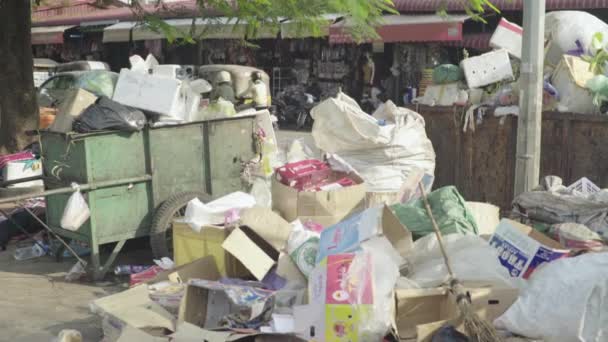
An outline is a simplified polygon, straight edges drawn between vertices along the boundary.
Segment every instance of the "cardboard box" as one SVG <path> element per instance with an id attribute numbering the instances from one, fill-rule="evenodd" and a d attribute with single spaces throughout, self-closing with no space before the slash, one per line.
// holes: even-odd
<path id="1" fill-rule="evenodd" d="M 518 277 L 527 279 L 536 268 L 545 263 L 567 256 L 570 252 L 562 245 L 530 227 L 508 219 L 503 219 L 498 226 L 495 233 L 489 241 L 490 245 L 497 249 L 499 253 L 498 257 L 501 264 L 508 269 L 512 277 Z"/>
<path id="2" fill-rule="evenodd" d="M 173 226 L 173 244 L 175 263 L 177 267 L 190 263 L 207 256 L 212 256 L 217 264 L 219 271 L 221 275 L 236 278 L 245 277 L 249 276 L 249 273 L 242 263 L 224 249 L 222 245 L 232 230 L 222 227 L 208 226 L 202 227 L 200 232 L 196 232 L 191 229 L 189 225 L 183 222 L 174 221 Z"/>
<path id="3" fill-rule="evenodd" d="M 272 182 L 272 197 L 273 209 L 281 214 L 287 221 L 291 222 L 299 218 L 303 221 L 311 220 L 324 226 L 330 226 L 363 209 L 365 205 L 366 187 L 362 179 L 354 175 L 338 173 L 334 173 L 332 177 L 337 180 L 347 176 L 357 182 L 357 185 L 329 191 L 308 192 L 295 189 L 281 183 L 273 177 Z"/>
<path id="4" fill-rule="evenodd" d="M 190 263 L 173 268 L 173 269 L 164 271 L 160 273 L 153 279 L 146 282 L 147 284 L 151 284 L 163 281 L 170 281 L 176 283 L 186 284 L 191 279 L 207 279 L 216 280 L 225 275 L 220 273 L 216 260 L 213 256 L 208 256 L 196 260 Z"/>
<path id="5" fill-rule="evenodd" d="M 409 289 L 405 290 L 399 289 L 395 290 L 396 311 L 395 318 L 400 339 L 412 339 L 419 342 L 427 342 L 431 340 L 436 331 L 449 321 L 456 326 L 459 331 L 464 332 L 464 327 L 459 319 L 459 311 L 456 303 L 456 299 L 446 288 L 433 288 L 429 289 Z M 502 314 L 514 303 L 518 296 L 518 290 L 505 288 L 479 287 L 472 288 L 468 286 L 467 291 L 471 296 L 473 309 L 481 318 L 491 322 Z"/>
<path id="6" fill-rule="evenodd" d="M 50 125 L 49 130 L 55 132 L 64 133 L 71 132 L 74 119 L 80 115 L 86 108 L 95 103 L 98 97 L 83 89 L 79 88 L 77 89 L 68 91 L 66 98 L 59 106 L 57 115 L 52 125 Z"/>
<path id="7" fill-rule="evenodd" d="M 292 229 L 291 225 L 278 215 L 269 209 L 261 208 L 252 208 L 241 211 L 241 226 L 233 231 L 223 243 L 222 247 L 242 263 L 258 280 L 262 280 L 279 259 L 280 253 L 285 247 Z"/>
<path id="8" fill-rule="evenodd" d="M 552 84 L 557 90 L 560 96 L 558 106 L 558 110 L 562 112 L 569 112 L 587 114 L 591 114 L 598 113 L 599 109 L 593 103 L 593 94 L 586 87 L 587 82 L 596 75 L 590 70 L 590 64 L 579 57 L 564 55 L 557 66 L 552 76 Z"/>
<path id="9" fill-rule="evenodd" d="M 159 77 L 126 69 L 122 69 L 114 91 L 113 100 L 122 104 L 160 115 L 168 117 L 173 120 L 184 122 L 189 121 L 193 110 L 198 110 L 198 104 L 200 101 L 200 95 L 193 93 L 190 89 L 187 83 L 174 79 L 163 77 Z"/>
<path id="10" fill-rule="evenodd" d="M 243 333 L 232 331 L 214 331 L 203 329 L 192 324 L 185 322 L 178 326 L 176 333 L 172 335 L 172 342 L 225 342 L 229 341 L 266 342 L 307 342 L 293 335 L 279 334 Z"/>
<path id="11" fill-rule="evenodd" d="M 319 251 L 317 257 L 317 263 L 331 254 L 354 252 L 359 249 L 361 242 L 380 235 L 385 236 L 399 254 L 403 257 L 412 249 L 413 245 L 412 233 L 402 224 L 387 205 L 383 208 L 372 208 L 368 209 L 326 229 L 321 233 L 319 247 Z"/>
<path id="12" fill-rule="evenodd" d="M 372 269 L 371 260 L 367 259 L 369 266 L 366 270 L 369 275 L 356 279 L 345 279 L 355 255 L 350 253 L 331 255 L 324 259 L 310 274 L 308 288 L 310 305 L 294 308 L 295 331 L 302 334 L 307 338 L 329 342 L 340 341 L 362 342 L 359 329 L 361 322 L 368 320 L 373 308 L 373 298 Z"/>
<path id="13" fill-rule="evenodd" d="M 464 72 L 467 83 L 469 88 L 478 88 L 482 87 L 505 80 L 514 80 L 513 72 L 509 57 L 507 50 L 502 49 L 486 53 L 479 56 L 468 58 L 462 61 L 460 65 Z"/>
<path id="14" fill-rule="evenodd" d="M 503 18 L 499 21 L 498 25 L 489 42 L 490 46 L 496 49 L 506 49 L 509 54 L 519 59 L 521 59 L 523 28 L 520 26 L 510 22 Z"/>

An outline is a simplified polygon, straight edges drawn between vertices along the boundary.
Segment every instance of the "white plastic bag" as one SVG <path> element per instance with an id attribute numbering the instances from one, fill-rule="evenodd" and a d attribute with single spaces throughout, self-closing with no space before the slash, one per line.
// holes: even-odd
<path id="1" fill-rule="evenodd" d="M 606 341 L 608 334 L 608 283 L 608 253 L 590 253 L 578 257 L 560 259 L 545 265 L 531 275 L 528 289 L 523 292 L 515 303 L 500 317 L 495 322 L 496 326 L 530 338 L 541 339 L 546 342 L 577 341 L 585 342 L 598 341 Z"/>
<path id="2" fill-rule="evenodd" d="M 233 209 L 243 209 L 250 208 L 256 205 L 256 201 L 254 197 L 248 194 L 241 192 L 235 192 L 206 204 L 201 202 L 198 198 L 191 200 L 187 205 L 184 217 L 184 221 L 196 232 L 200 232 L 203 226 L 222 224 L 225 222 L 225 216 L 227 212 Z"/>
<path id="3" fill-rule="evenodd" d="M 70 196 L 67 202 L 66 206 L 64 210 L 62 218 L 60 222 L 62 228 L 72 231 L 78 230 L 90 216 L 90 210 L 83 196 L 80 191 L 79 187 L 76 183 L 72 183 L 72 187 L 77 190 Z"/>
<path id="4" fill-rule="evenodd" d="M 450 234 L 443 237 L 446 251 L 451 261 L 451 265 L 457 279 L 463 282 L 479 282 L 497 285 L 501 287 L 524 288 L 526 284 L 523 280 L 511 277 L 506 269 L 499 262 L 497 251 L 489 245 L 487 241 L 475 235 Z M 430 234 L 416 241 L 412 252 L 408 258 L 411 266 L 411 271 L 407 278 L 416 283 L 419 287 L 426 288 L 436 287 L 446 282 L 449 278 L 443 257 L 435 234 Z"/>
<path id="5" fill-rule="evenodd" d="M 314 119 L 312 135 L 317 146 L 325 152 L 336 154 L 360 174 L 365 181 L 369 192 L 398 192 L 414 168 L 423 170 L 426 174 L 434 175 L 435 161 L 435 153 L 431 142 L 426 135 L 424 120 L 419 114 L 405 108 L 396 107 L 390 100 L 382 106 L 373 114 L 377 117 L 372 117 L 353 105 L 346 95 L 342 94 L 336 99 L 329 99 L 321 103 L 310 112 Z M 387 125 L 379 126 L 377 118 L 387 119 Z"/>
<path id="6" fill-rule="evenodd" d="M 319 248 L 319 233 L 310 230 L 304 227 L 304 226 L 299 219 L 291 223 L 293 229 L 289 237 L 287 244 L 287 252 L 302 273 L 307 277 L 314 268 L 316 264 L 316 260 Z"/>

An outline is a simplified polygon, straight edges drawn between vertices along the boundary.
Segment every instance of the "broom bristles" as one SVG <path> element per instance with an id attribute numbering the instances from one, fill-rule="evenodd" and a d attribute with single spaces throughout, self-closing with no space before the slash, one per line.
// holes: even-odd
<path id="1" fill-rule="evenodd" d="M 463 318 L 463 321 L 466 334 L 470 337 L 473 342 L 502 342 L 503 340 L 491 323 L 479 317 L 466 300 L 462 300 L 458 302 L 458 306 Z"/>

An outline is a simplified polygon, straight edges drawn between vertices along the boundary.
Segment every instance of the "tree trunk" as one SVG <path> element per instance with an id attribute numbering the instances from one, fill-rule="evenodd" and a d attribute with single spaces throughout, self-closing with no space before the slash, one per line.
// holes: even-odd
<path id="1" fill-rule="evenodd" d="M 0 155 L 9 152 L 15 152 L 25 147 L 32 140 L 25 135 L 26 130 L 33 130 L 37 128 L 39 117 L 33 80 L 33 61 L 31 43 L 31 15 L 30 0 L 0 0 Z"/>

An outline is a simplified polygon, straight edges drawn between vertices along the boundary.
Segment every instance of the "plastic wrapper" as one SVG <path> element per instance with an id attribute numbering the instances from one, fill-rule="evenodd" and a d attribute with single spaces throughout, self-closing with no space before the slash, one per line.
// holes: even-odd
<path id="1" fill-rule="evenodd" d="M 74 120 L 73 126 L 74 130 L 80 133 L 84 133 L 103 130 L 116 130 L 133 132 L 142 130 L 147 122 L 145 115 L 139 110 L 127 107 L 106 97 L 100 97 L 94 104 L 85 109 L 81 115 Z"/>
<path id="2" fill-rule="evenodd" d="M 586 250 L 601 249 L 604 245 L 600 235 L 583 225 L 575 223 L 564 223 L 562 224 L 558 224 L 551 227 L 551 232 L 555 240 L 559 241 L 566 248 L 579 250 L 581 249 Z"/>
<path id="3" fill-rule="evenodd" d="M 293 229 L 287 243 L 287 252 L 300 270 L 307 278 L 314 268 L 316 264 L 316 259 L 319 249 L 319 233 L 308 229 L 298 220 L 291 223 Z"/>
<path id="4" fill-rule="evenodd" d="M 77 230 L 89 219 L 90 215 L 90 211 L 89 207 L 79 189 L 77 184 L 73 183 L 72 186 L 78 190 L 70 196 L 67 202 L 60 223 L 62 228 L 73 231 Z"/>
<path id="5" fill-rule="evenodd" d="M 224 223 L 230 210 L 235 209 L 239 210 L 240 209 L 250 208 L 256 205 L 256 201 L 254 197 L 248 194 L 241 192 L 235 192 L 208 203 L 203 203 L 197 198 L 190 201 L 187 206 L 184 217 L 185 222 L 196 232 L 200 232 L 203 227 L 209 225 L 218 225 Z"/>
<path id="6" fill-rule="evenodd" d="M 593 101 L 594 105 L 598 107 L 602 105 L 602 103 L 608 100 L 608 77 L 602 75 L 598 75 L 588 81 L 586 85 L 589 90 L 593 93 Z"/>

